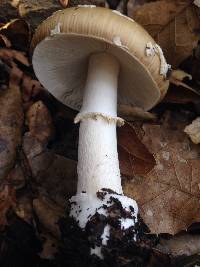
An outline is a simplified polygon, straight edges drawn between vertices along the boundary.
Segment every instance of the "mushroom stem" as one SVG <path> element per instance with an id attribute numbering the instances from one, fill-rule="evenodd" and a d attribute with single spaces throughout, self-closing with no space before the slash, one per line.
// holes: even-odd
<path id="1" fill-rule="evenodd" d="M 90 56 L 87 80 L 83 100 L 82 108 L 75 121 L 81 121 L 80 125 L 79 134 L 78 161 L 78 183 L 77 192 L 78 194 L 84 191 L 88 194 L 94 194 L 103 188 L 108 188 L 118 193 L 122 193 L 117 147 L 116 128 L 116 122 L 121 119 L 117 119 L 117 87 L 119 68 L 119 63 L 112 55 L 105 53 L 100 53 Z"/>
<path id="2" fill-rule="evenodd" d="M 136 230 L 135 225 L 137 218 L 138 207 L 135 201 L 123 195 L 120 173 L 117 148 L 116 127 L 117 122 L 121 122 L 121 119 L 117 117 L 117 87 L 119 68 L 119 63 L 113 56 L 106 53 L 99 53 L 91 56 L 89 62 L 88 75 L 83 100 L 83 104 L 80 112 L 75 119 L 75 122 L 80 121 L 78 157 L 78 181 L 77 194 L 70 199 L 71 203 L 71 209 L 70 214 L 78 223 L 80 227 L 84 229 L 92 221 L 98 220 L 99 216 L 103 219 L 105 226 L 101 236 L 98 236 L 96 241 L 93 241 L 93 245 L 97 244 L 101 247 L 100 242 L 103 246 L 107 244 L 107 240 L 110 234 L 110 224 L 117 226 L 119 230 L 125 233 L 130 227 L 135 241 L 136 239 Z M 101 251 L 101 249 L 96 248 L 91 251 L 92 253 Z"/>

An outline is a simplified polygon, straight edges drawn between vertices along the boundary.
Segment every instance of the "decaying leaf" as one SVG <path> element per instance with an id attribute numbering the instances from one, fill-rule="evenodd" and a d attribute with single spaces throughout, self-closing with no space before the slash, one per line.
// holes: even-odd
<path id="1" fill-rule="evenodd" d="M 25 179 L 23 171 L 20 165 L 18 164 L 16 164 L 13 169 L 9 172 L 8 177 L 11 182 L 10 182 L 13 187 L 16 190 L 23 188 L 25 185 Z"/>
<path id="2" fill-rule="evenodd" d="M 129 0 L 127 4 L 127 15 L 131 17 L 132 17 L 134 11 L 139 7 L 149 2 L 153 2 L 150 0 Z"/>
<path id="3" fill-rule="evenodd" d="M 34 223 L 33 222 L 33 210 L 32 201 L 31 197 L 25 195 L 17 198 L 17 202 L 15 207 L 14 210 L 18 217 L 30 224 Z"/>
<path id="4" fill-rule="evenodd" d="M 4 227 L 7 223 L 6 216 L 7 212 L 10 208 L 15 206 L 16 202 L 15 197 L 15 191 L 12 187 L 7 184 L 2 184 L 0 187 L 0 215 L 1 213 L 0 220 L 0 229 Z"/>
<path id="5" fill-rule="evenodd" d="M 57 238 L 60 236 L 60 232 L 58 224 L 59 219 L 63 216 L 64 216 L 64 210 L 60 207 L 51 202 L 50 201 L 43 197 L 35 199 L 34 198 L 33 205 L 34 211 L 35 211 L 38 218 L 43 227 L 49 231 L 53 236 Z"/>
<path id="6" fill-rule="evenodd" d="M 147 173 L 153 168 L 155 164 L 155 160 L 153 156 L 140 141 L 137 136 L 134 130 L 134 128 L 132 128 L 130 124 L 126 123 L 125 126 L 119 128 L 118 131 L 118 148 L 119 154 L 120 170 L 122 174 L 123 175 L 130 178 L 131 177 L 139 175 L 143 175 Z"/>
<path id="7" fill-rule="evenodd" d="M 200 237 L 199 235 L 181 234 L 183 235 L 178 235 L 173 237 L 169 239 L 161 239 L 158 245 L 157 244 L 157 249 L 163 252 L 163 253 L 172 255 L 177 257 L 178 256 L 186 255 L 188 256 L 196 254 L 198 254 L 200 250 Z"/>
<path id="8" fill-rule="evenodd" d="M 26 133 L 23 139 L 23 149 L 27 158 L 32 174 L 33 178 L 37 183 L 41 185 L 44 190 L 49 194 L 50 199 L 59 204 L 60 206 L 65 207 L 67 199 L 74 195 L 76 191 L 77 181 L 77 165 L 76 161 L 72 160 L 56 154 L 52 151 L 49 150 L 41 143 L 29 133 Z"/>
<path id="9" fill-rule="evenodd" d="M 0 104 L 1 108 L 0 113 L 0 180 L 5 177 L 13 166 L 15 161 L 16 153 L 16 148 L 20 145 L 21 141 L 21 135 L 23 119 L 22 105 L 20 92 L 18 86 L 13 85 L 5 90 L 0 92 Z"/>
<path id="10" fill-rule="evenodd" d="M 53 137 L 54 129 L 52 119 L 49 111 L 42 101 L 37 101 L 30 107 L 26 115 L 28 123 L 30 133 L 37 138 L 40 142 L 45 143 L 47 143 Z"/>
<path id="11" fill-rule="evenodd" d="M 156 161 L 156 166 L 146 175 L 142 176 L 138 179 L 126 181 L 124 188 L 125 193 L 130 196 L 135 198 L 138 202 L 142 217 L 153 233 L 168 233 L 173 234 L 186 229 L 194 222 L 200 221 L 200 210 L 199 206 L 200 194 L 200 158 L 199 156 L 200 148 L 190 142 L 183 130 L 185 126 L 188 122 L 178 118 L 172 114 L 170 121 L 166 121 L 161 125 L 144 123 L 142 127 L 137 128 L 140 138 L 143 143 L 154 156 Z"/>
<path id="12" fill-rule="evenodd" d="M 171 64 L 174 68 L 178 66 L 182 61 L 192 54 L 192 50 L 197 44 L 199 39 L 199 35 L 200 21 L 198 13 L 199 11 L 197 7 L 193 5 L 193 1 L 189 0 L 178 1 L 170 0 L 163 0 L 145 4 L 134 11 L 133 18 L 145 28 L 162 48 L 169 64 Z"/>
<path id="13" fill-rule="evenodd" d="M 30 100 L 32 96 L 36 96 L 37 94 L 41 89 L 41 83 L 40 85 L 39 81 L 31 79 L 31 77 L 26 75 L 24 75 L 23 80 L 22 86 L 22 90 L 23 94 L 22 93 L 23 99 L 23 101 L 26 102 Z"/>

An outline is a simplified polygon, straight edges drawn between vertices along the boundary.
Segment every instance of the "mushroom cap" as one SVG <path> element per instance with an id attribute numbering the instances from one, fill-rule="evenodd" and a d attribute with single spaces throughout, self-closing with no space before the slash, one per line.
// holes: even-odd
<path id="1" fill-rule="evenodd" d="M 32 41 L 31 45 L 33 67 L 36 75 L 44 87 L 48 89 L 55 97 L 66 105 L 76 110 L 81 110 L 83 91 L 87 75 L 87 69 L 89 56 L 94 53 L 106 52 L 115 56 L 118 60 L 120 64 L 120 70 L 118 82 L 118 103 L 133 106 L 137 106 L 146 110 L 150 109 L 163 98 L 167 90 L 169 83 L 160 73 L 161 61 L 159 55 L 155 53 L 149 56 L 146 53 L 146 47 L 148 43 L 156 44 L 152 38 L 141 26 L 131 19 L 115 11 L 104 8 L 89 6 L 80 6 L 58 11 L 44 21 L 37 29 Z"/>

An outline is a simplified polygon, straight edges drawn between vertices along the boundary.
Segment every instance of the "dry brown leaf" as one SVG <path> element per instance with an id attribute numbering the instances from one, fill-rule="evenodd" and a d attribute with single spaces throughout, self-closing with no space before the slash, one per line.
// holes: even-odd
<path id="1" fill-rule="evenodd" d="M 16 62 L 15 64 L 14 60 L 18 61 L 22 64 L 26 66 L 28 66 L 30 65 L 27 58 L 25 57 L 23 53 L 18 51 L 7 49 L 1 49 L 0 52 L 0 58 L 3 59 L 4 63 L 11 67 L 13 72 L 15 72 L 17 67 Z M 20 78 L 21 80 L 22 72 L 21 74 Z M 12 72 L 11 73 L 12 75 Z"/>
<path id="2" fill-rule="evenodd" d="M 5 35 L 1 34 L 0 35 L 0 47 L 1 47 L 5 48 L 3 47 L 10 48 L 11 47 L 11 43 Z"/>
<path id="3" fill-rule="evenodd" d="M 133 13 L 136 9 L 142 5 L 144 5 L 146 3 L 151 2 L 151 0 L 129 0 L 127 4 L 127 15 L 131 17 Z"/>
<path id="4" fill-rule="evenodd" d="M 28 24 L 25 20 L 21 19 L 16 19 L 0 27 L 0 34 L 4 35 L 10 42 L 11 45 L 13 49 L 19 50 L 22 51 L 27 51 L 29 47 L 30 38 L 31 38 L 30 28 Z"/>
<path id="5" fill-rule="evenodd" d="M 14 210 L 18 217 L 30 224 L 32 224 L 34 220 L 33 218 L 34 218 L 33 212 L 32 201 L 31 197 L 26 195 L 24 195 L 17 198 L 17 202 L 15 207 Z"/>
<path id="6" fill-rule="evenodd" d="M 164 102 L 168 103 L 181 104 L 194 103 L 199 104 L 200 102 L 200 96 L 193 92 L 184 88 L 180 88 L 174 87 L 169 89 L 163 101 Z"/>
<path id="7" fill-rule="evenodd" d="M 16 149 L 21 143 L 21 135 L 23 119 L 22 104 L 20 91 L 19 87 L 19 83 L 21 79 L 22 73 L 12 62 L 12 50 L 10 53 L 6 50 L 2 49 L 0 52 L 0 59 L 6 61 L 10 65 L 5 65 L 10 71 L 8 78 L 9 88 L 0 91 L 0 104 L 1 108 L 0 113 L 0 180 L 6 177 L 10 169 L 13 167 L 15 159 L 16 153 Z"/>
<path id="8" fill-rule="evenodd" d="M 26 115 L 30 132 L 32 135 L 36 137 L 39 141 L 43 143 L 47 143 L 53 137 L 54 129 L 52 119 L 49 111 L 42 101 L 37 101 L 30 107 Z"/>
<path id="9" fill-rule="evenodd" d="M 33 204 L 34 211 L 35 211 L 38 218 L 43 227 L 49 231 L 53 236 L 57 238 L 60 236 L 60 232 L 58 224 L 59 219 L 64 216 L 64 210 L 60 207 L 43 197 L 39 197 L 41 198 L 34 199 Z"/>
<path id="10" fill-rule="evenodd" d="M 26 133 L 23 138 L 23 149 L 28 161 L 32 174 L 33 178 L 37 183 L 41 185 L 43 189 L 49 194 L 50 198 L 60 206 L 66 207 L 66 202 L 70 197 L 76 193 L 77 181 L 77 165 L 76 161 L 72 160 L 56 154 L 52 151 L 47 150 L 43 144 L 42 144 L 35 138 L 29 133 Z"/>
<path id="11" fill-rule="evenodd" d="M 23 78 L 22 87 L 22 93 L 23 101 L 25 102 L 29 101 L 32 97 L 36 96 L 42 89 L 42 87 L 40 83 L 38 83 L 40 82 L 31 78 L 31 77 L 24 74 Z"/>
<path id="12" fill-rule="evenodd" d="M 198 235 L 191 234 L 187 234 L 183 233 L 185 234 L 175 236 L 169 239 L 161 239 L 159 243 L 156 248 L 160 251 L 166 254 L 169 254 L 175 256 L 175 257 L 185 255 L 189 256 L 191 255 L 198 254 L 200 250 L 200 236 Z"/>
<path id="13" fill-rule="evenodd" d="M 152 113 L 145 111 L 141 108 L 137 107 L 133 107 L 128 105 L 118 105 L 118 112 L 119 116 L 124 118 L 127 121 L 132 122 L 130 121 L 143 120 L 156 120 L 156 115 Z"/>
<path id="14" fill-rule="evenodd" d="M 20 92 L 18 86 L 13 86 L 1 92 L 0 93 L 0 104 L 1 108 L 0 113 L 0 180 L 4 178 L 8 174 L 9 170 L 13 167 L 15 160 L 17 147 L 21 144 L 21 135 L 23 119 L 22 105 Z"/>
<path id="15" fill-rule="evenodd" d="M 16 164 L 14 168 L 10 171 L 7 179 L 8 179 L 12 182 L 10 182 L 14 189 L 17 190 L 23 188 L 25 185 L 25 179 L 23 171 L 20 165 L 18 164 Z"/>
<path id="16" fill-rule="evenodd" d="M 171 64 L 174 68 L 178 66 L 182 61 L 192 54 L 192 50 L 197 44 L 199 39 L 199 35 L 200 21 L 198 13 L 199 11 L 197 7 L 192 4 L 193 1 L 187 0 L 180 1 L 176 0 L 163 0 L 145 4 L 137 9 L 133 14 L 133 18 L 145 28 L 162 48 L 169 64 Z"/>
<path id="17" fill-rule="evenodd" d="M 199 90 L 196 90 L 184 82 L 182 81 L 186 78 L 190 80 L 190 81 L 192 80 L 192 76 L 189 74 L 183 71 L 184 70 L 176 69 L 178 70 L 173 70 L 172 69 L 171 74 L 169 79 L 171 84 L 173 84 L 178 87 L 182 87 L 187 89 L 195 93 L 196 94 L 200 95 L 200 94 Z"/>
<path id="18" fill-rule="evenodd" d="M 187 122 L 183 122 L 183 118 L 176 120 L 177 115 L 172 114 L 169 123 L 165 121 L 162 125 L 145 124 L 137 129 L 141 140 L 154 156 L 156 160 L 156 166 L 146 175 L 137 180 L 127 181 L 124 186 L 124 190 L 127 195 L 135 198 L 138 203 L 142 217 L 153 233 L 167 233 L 174 234 L 185 229 L 194 222 L 200 221 L 200 208 L 199 204 L 200 196 L 200 159 L 199 155 L 200 151 L 199 147 L 191 143 L 183 130 Z"/>
<path id="19" fill-rule="evenodd" d="M 44 241 L 42 248 L 42 252 L 39 253 L 39 254 L 42 259 L 46 259 L 51 260 L 55 258 L 55 256 L 58 252 L 58 240 L 54 238 L 48 233 L 43 234 L 41 236 Z"/>
<path id="20" fill-rule="evenodd" d="M 119 154 L 120 170 L 122 174 L 123 175 L 127 177 L 131 177 L 139 175 L 143 175 L 147 173 L 153 168 L 155 164 L 155 160 L 153 156 L 140 141 L 137 136 L 134 130 L 131 126 L 130 124 L 126 123 L 125 126 L 119 128 L 118 131 L 118 148 Z"/>

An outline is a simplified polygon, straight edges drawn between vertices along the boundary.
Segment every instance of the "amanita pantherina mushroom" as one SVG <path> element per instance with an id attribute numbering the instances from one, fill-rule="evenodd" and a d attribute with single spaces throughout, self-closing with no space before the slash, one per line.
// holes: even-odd
<path id="1" fill-rule="evenodd" d="M 91 6 L 81 6 L 56 12 L 39 26 L 32 41 L 33 59 L 33 65 L 36 75 L 42 84 L 58 99 L 66 105 L 76 110 L 80 110 L 75 119 L 76 123 L 80 122 L 78 156 L 78 179 L 77 194 L 71 198 L 71 214 L 77 221 L 80 227 L 84 229 L 90 221 L 94 221 L 96 215 L 104 217 L 104 226 L 100 234 L 100 240 L 94 242 L 95 250 L 99 245 L 99 253 L 101 245 L 106 245 L 110 234 L 110 227 L 116 228 L 123 233 L 130 229 L 134 233 L 133 238 L 137 240 L 137 232 L 135 225 L 137 218 L 138 207 L 135 201 L 123 195 L 118 159 L 116 133 L 116 125 L 123 125 L 124 119 L 117 117 L 117 103 L 133 106 L 137 106 L 146 110 L 150 109 L 162 99 L 168 87 L 168 82 L 165 78 L 168 67 L 160 48 L 143 28 L 131 19 L 108 9 Z"/>

